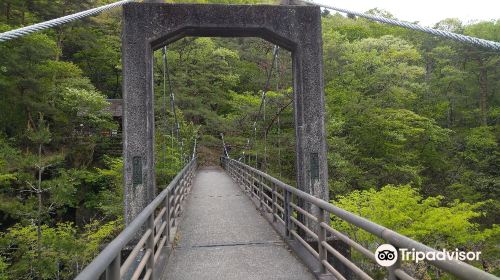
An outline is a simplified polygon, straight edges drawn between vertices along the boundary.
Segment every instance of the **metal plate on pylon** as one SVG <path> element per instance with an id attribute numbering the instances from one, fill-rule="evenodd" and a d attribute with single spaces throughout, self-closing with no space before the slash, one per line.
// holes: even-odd
<path id="1" fill-rule="evenodd" d="M 132 178 L 133 184 L 134 187 L 143 183 L 142 176 L 142 158 L 138 156 L 134 156 L 132 162 L 133 174 Z"/>

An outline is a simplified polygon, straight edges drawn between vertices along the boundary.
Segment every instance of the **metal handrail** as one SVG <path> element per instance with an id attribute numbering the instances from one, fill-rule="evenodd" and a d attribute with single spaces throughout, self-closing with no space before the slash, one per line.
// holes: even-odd
<path id="1" fill-rule="evenodd" d="M 99 279 L 105 272 L 107 280 L 119 280 L 128 272 L 132 263 L 137 262 L 134 258 L 139 255 L 140 250 L 144 252 L 140 259 L 138 267 L 133 272 L 132 279 L 139 277 L 144 270 L 144 279 L 154 279 L 154 266 L 164 246 L 170 239 L 170 230 L 171 226 L 175 226 L 176 220 L 180 211 L 180 205 L 189 191 L 196 168 L 197 158 L 194 156 L 175 177 L 167 187 L 147 206 L 138 215 L 116 238 L 109 243 L 106 247 L 75 279 L 78 280 L 92 280 Z M 121 265 L 121 252 L 133 239 L 140 239 L 135 245 L 127 260 Z M 155 212 L 159 206 L 164 206 L 157 212 L 163 216 L 159 220 L 155 219 Z M 162 222 L 158 227 L 155 221 Z"/>
<path id="2" fill-rule="evenodd" d="M 397 248 L 413 249 L 424 252 L 437 252 L 436 250 L 423 244 L 336 206 L 324 200 L 320 199 L 280 181 L 272 176 L 236 160 L 221 156 L 221 164 L 235 180 L 242 185 L 251 195 L 259 198 L 261 204 L 269 202 L 262 194 L 263 190 L 262 186 L 266 181 L 282 192 L 281 208 L 285 210 L 280 212 L 284 221 L 287 238 L 293 236 L 317 258 L 322 265 L 322 271 L 329 271 L 338 278 L 345 278 L 327 261 L 326 252 L 331 252 L 333 248 L 326 242 L 327 231 L 352 248 L 360 252 L 371 260 L 375 259 L 373 253 L 343 234 L 332 228 L 329 222 L 325 220 L 329 213 L 348 223 L 364 230 L 382 239 Z M 427 260 L 426 262 L 451 274 L 461 279 L 489 279 L 498 279 L 497 277 L 464 262 L 453 260 Z M 297 232 L 294 228 L 309 227 L 308 223 L 302 223 L 293 217 L 293 213 L 298 206 L 292 202 L 293 196 L 318 207 L 318 213 L 306 215 L 315 217 L 317 227 L 309 228 L 305 232 L 315 235 L 318 245 L 317 251 L 312 248 Z M 398 262 L 388 269 L 390 279 L 415 279 L 404 272 Z M 347 258 L 340 259 L 354 273 L 362 279 L 372 279 Z M 278 191 L 272 191 L 272 204 L 280 205 L 277 198 Z M 273 216 L 280 216 L 277 207 L 273 207 Z M 307 211 L 303 207 L 300 211 Z"/>

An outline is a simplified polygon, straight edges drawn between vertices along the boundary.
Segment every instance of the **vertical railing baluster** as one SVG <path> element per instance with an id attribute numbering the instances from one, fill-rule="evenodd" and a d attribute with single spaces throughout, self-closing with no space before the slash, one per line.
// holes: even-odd
<path id="1" fill-rule="evenodd" d="M 249 186 L 247 179 L 248 179 L 247 173 L 247 170 L 245 166 L 240 166 L 241 170 L 241 174 L 243 182 L 245 186 L 245 190 L 249 191 L 248 190 L 248 186 Z"/>
<path id="2" fill-rule="evenodd" d="M 246 173 L 245 168 L 244 166 L 240 166 L 241 176 L 242 183 L 244 187 L 245 192 L 246 191 L 248 191 L 248 182 L 246 180 Z"/>
<path id="3" fill-rule="evenodd" d="M 233 178 L 236 182 L 238 185 L 239 186 L 240 186 L 239 182 L 238 167 L 234 164 L 231 165 L 231 170 L 232 170 L 231 174 Z"/>
<path id="4" fill-rule="evenodd" d="M 248 170 L 248 175 L 250 180 L 252 184 L 251 185 L 251 189 L 252 197 L 251 195 L 252 199 L 256 194 L 255 193 L 255 182 L 256 184 L 255 178 Z"/>
<path id="5" fill-rule="evenodd" d="M 285 231 L 286 237 L 290 239 L 292 238 L 291 231 L 292 222 L 290 218 L 292 214 L 292 208 L 290 203 L 292 199 L 292 194 L 288 190 L 284 189 L 284 215 L 285 227 Z"/>
<path id="6" fill-rule="evenodd" d="M 400 254 L 397 254 L 397 258 L 396 263 L 395 263 L 387 268 L 388 270 L 388 280 L 398 280 L 398 278 L 396 274 L 395 273 L 396 269 L 399 269 L 401 266 L 401 258 Z M 399 252 L 399 248 L 396 248 L 396 252 Z"/>
<path id="7" fill-rule="evenodd" d="M 185 175 L 184 175 L 186 178 L 185 183 L 183 187 L 182 194 L 183 192 L 183 201 L 185 200 L 187 196 L 187 192 L 188 186 L 189 185 L 190 175 L 190 174 L 188 169 Z"/>
<path id="8" fill-rule="evenodd" d="M 154 268 L 155 260 L 154 262 L 155 248 L 154 240 L 155 238 L 154 215 L 154 211 L 149 217 L 147 225 L 151 232 L 146 242 L 146 250 L 150 250 L 151 254 L 150 252 L 149 258 L 146 265 L 146 273 L 150 268 L 151 270 L 151 274 L 150 279 L 155 279 L 154 274 Z"/>
<path id="9" fill-rule="evenodd" d="M 242 178 L 242 170 L 241 166 L 238 166 L 236 170 L 237 170 L 237 174 L 238 182 L 240 185 L 241 186 L 242 186 L 244 190 L 246 189 L 245 186 L 244 182 Z"/>
<path id="10" fill-rule="evenodd" d="M 184 174 L 184 178 L 182 187 L 181 191 L 182 195 L 182 203 L 180 209 L 184 208 L 183 207 L 183 203 L 186 197 L 185 191 L 187 186 L 188 181 L 187 174 Z M 182 210 L 179 211 L 182 212 Z"/>
<path id="11" fill-rule="evenodd" d="M 264 200 L 263 189 L 264 191 L 263 182 L 263 177 L 259 175 L 257 175 L 257 178 L 259 182 L 259 193 L 260 207 L 262 211 L 263 209 L 264 205 Z"/>
<path id="12" fill-rule="evenodd" d="M 248 182 L 250 192 L 251 196 L 252 199 L 254 196 L 254 181 L 251 175 L 249 170 L 247 169 L 246 168 L 245 172 Z"/>
<path id="13" fill-rule="evenodd" d="M 175 212 L 176 203 L 175 202 L 176 198 L 175 191 L 177 186 L 177 182 L 175 185 L 174 183 L 172 190 L 171 188 L 169 196 L 171 196 L 171 198 L 169 202 L 170 206 L 172 211 L 170 211 L 170 215 L 172 222 L 172 227 L 176 227 Z"/>
<path id="14" fill-rule="evenodd" d="M 166 236 L 166 244 L 168 244 L 170 239 L 170 196 L 170 192 L 167 192 L 167 194 L 165 198 L 163 203 L 165 208 L 166 209 L 164 214 L 163 215 L 163 219 L 166 223 L 166 225 L 163 234 L 165 238 Z"/>
<path id="15" fill-rule="evenodd" d="M 277 210 L 277 193 L 276 195 L 277 189 L 276 184 L 273 183 L 272 192 L 272 210 L 273 222 L 277 222 L 277 220 L 276 216 L 278 215 Z"/>
<path id="16" fill-rule="evenodd" d="M 232 171 L 232 176 L 234 180 L 235 180 L 239 187 L 242 185 L 240 185 L 239 174 L 239 170 L 238 166 L 237 166 L 234 164 L 231 165 Z"/>
<path id="17" fill-rule="evenodd" d="M 181 205 L 182 198 L 181 189 L 182 191 L 183 180 L 183 176 L 181 176 L 178 186 L 176 188 L 176 201 L 175 214 L 176 220 L 179 214 Z"/>
<path id="18" fill-rule="evenodd" d="M 107 269 L 106 272 L 106 280 L 120 280 L 120 274 L 121 258 L 121 254 L 119 253 L 110 264 Z"/>
<path id="19" fill-rule="evenodd" d="M 180 214 L 181 203 L 183 199 L 182 192 L 184 184 L 184 179 L 185 181 L 184 174 L 182 174 L 180 179 L 180 183 L 177 189 L 177 193 L 179 197 L 178 200 L 178 208 L 176 207 L 178 209 L 176 214 L 177 216 L 179 212 Z"/>
<path id="20" fill-rule="evenodd" d="M 321 274 L 326 273 L 326 268 L 322 261 L 327 261 L 327 251 L 322 242 L 326 242 L 326 230 L 325 228 L 321 226 L 321 223 L 325 222 L 325 215 L 328 213 L 321 208 L 319 208 L 318 214 L 317 218 L 318 218 L 317 232 L 318 238 L 318 249 L 320 265 L 321 269 Z"/>
<path id="21" fill-rule="evenodd" d="M 194 178 L 194 164 L 190 167 L 189 172 L 189 176 L 188 187 L 187 185 L 188 191 L 187 191 L 189 194 L 189 190 L 190 191 L 193 184 Z"/>
<path id="22" fill-rule="evenodd" d="M 238 168 L 239 172 L 240 181 L 241 185 L 242 183 L 243 191 L 247 191 L 247 184 L 245 180 L 244 181 L 245 177 L 244 172 L 244 167 L 240 165 Z"/>
<path id="23" fill-rule="evenodd" d="M 242 180 L 244 180 L 245 190 L 245 191 L 249 192 L 250 188 L 250 186 L 248 182 L 248 178 L 247 171 L 246 167 L 242 167 L 241 169 L 242 173 Z"/>

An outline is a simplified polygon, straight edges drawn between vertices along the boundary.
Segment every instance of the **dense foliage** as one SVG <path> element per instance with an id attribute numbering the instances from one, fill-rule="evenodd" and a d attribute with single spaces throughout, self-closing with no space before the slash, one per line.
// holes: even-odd
<path id="1" fill-rule="evenodd" d="M 499 275 L 500 203 L 500 54 L 396 27 L 324 12 L 323 16 L 323 39 L 330 196 L 332 203 L 436 248 L 482 251 L 482 261 L 472 264 Z M 119 125 L 105 108 L 109 105 L 106 98 L 121 98 L 120 12 L 116 10 L 99 16 L 0 44 L 0 279 L 72 279 L 122 227 L 123 195 L 119 146 Z M 214 165 L 221 151 L 220 133 L 224 133 L 231 154 L 293 185 L 295 178 L 294 149 L 293 92 L 290 53 L 280 48 L 276 62 L 272 63 L 274 45 L 256 38 L 185 38 L 168 46 L 167 59 L 170 79 L 164 79 L 162 52 L 155 52 L 156 169 L 158 186 L 164 187 L 181 167 L 192 150 L 193 138 L 198 134 L 200 163 Z M 49 1 L 6 0 L 0 3 L 0 31 L 53 18 L 113 1 L 108 0 L 88 1 L 61 0 Z M 437 23 L 436 28 L 500 41 L 500 20 L 465 24 L 456 19 L 447 19 Z M 333 218 L 332 223 L 368 248 L 375 249 L 380 241 Z M 404 264 L 421 279 L 448 279 L 443 275 L 425 266 Z M 378 268 L 354 253 L 352 258 L 380 278 Z M 170 103 L 170 86 L 174 95 L 180 130 L 177 136 L 174 116 Z M 262 93 L 269 75 L 270 81 L 265 104 L 259 116 Z M 371 10 L 375 14 L 392 15 L 378 10 Z M 236 2 L 232 1 L 190 1 L 195 2 Z"/>

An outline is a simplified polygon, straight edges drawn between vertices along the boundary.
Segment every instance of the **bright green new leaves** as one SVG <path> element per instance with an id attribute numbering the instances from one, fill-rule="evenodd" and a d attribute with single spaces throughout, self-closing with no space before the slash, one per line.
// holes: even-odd
<path id="1" fill-rule="evenodd" d="M 478 224 L 474 223 L 472 219 L 482 215 L 477 209 L 482 205 L 454 202 L 443 206 L 442 196 L 423 198 L 416 190 L 408 185 L 402 186 L 387 185 L 379 191 L 373 189 L 362 191 L 355 191 L 345 196 L 341 196 L 333 203 L 337 206 L 366 218 L 373 222 L 380 224 L 402 234 L 436 248 L 452 248 L 452 246 L 467 246 L 482 239 L 478 230 Z M 376 246 L 373 236 L 361 230 L 354 230 L 348 225 L 335 219 L 334 224 L 339 228 L 353 236 L 359 241 L 370 246 Z"/>
<path id="2" fill-rule="evenodd" d="M 488 260 L 495 253 L 491 251 L 493 241 L 498 240 L 498 226 L 491 229 L 481 230 L 475 220 L 483 214 L 479 209 L 482 204 L 478 203 L 473 204 L 456 201 L 444 204 L 442 196 L 423 198 L 417 190 L 407 185 L 398 186 L 388 185 L 377 191 L 373 189 L 362 191 L 355 191 L 345 196 L 341 196 L 332 203 L 341 208 L 366 218 L 371 221 L 437 249 L 453 250 L 457 248 L 467 251 L 487 251 L 490 256 L 483 261 L 482 265 L 488 264 Z M 333 216 L 332 226 L 337 229 L 349 235 L 352 239 L 373 251 L 384 241 Z M 425 267 L 425 263 L 418 265 L 412 262 L 408 262 L 404 264 L 409 269 L 415 272 L 415 276 L 419 279 L 444 279 L 437 276 L 434 270 Z M 354 252 L 353 256 L 355 261 L 366 267 L 370 274 L 375 275 L 381 272 L 379 267 L 358 254 Z"/>

